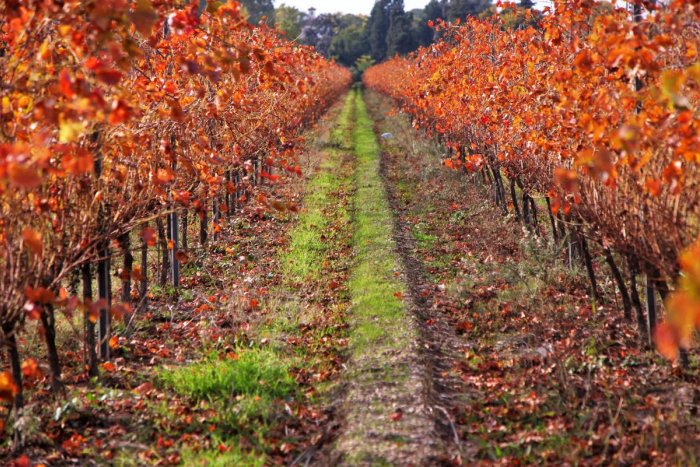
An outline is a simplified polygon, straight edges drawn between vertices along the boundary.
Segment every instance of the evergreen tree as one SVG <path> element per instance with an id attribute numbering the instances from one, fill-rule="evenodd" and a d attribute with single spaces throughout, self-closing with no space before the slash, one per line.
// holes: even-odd
<path id="1" fill-rule="evenodd" d="M 384 60 L 387 55 L 387 34 L 389 26 L 389 16 L 388 7 L 391 3 L 391 0 L 378 0 L 375 4 L 371 12 L 366 29 L 366 36 L 369 42 L 371 56 L 378 62 Z"/>
<path id="2" fill-rule="evenodd" d="M 519 4 L 519 7 L 524 8 L 533 8 L 535 5 L 537 3 L 531 0 L 521 0 Z"/>
<path id="3" fill-rule="evenodd" d="M 354 21 L 349 21 L 348 25 L 338 31 L 331 41 L 329 51 L 330 56 L 334 57 L 337 61 L 345 66 L 350 67 L 354 65 L 359 58 L 369 52 L 369 46 L 365 38 L 365 31 L 366 25 L 363 17 L 350 16 Z"/>
<path id="4" fill-rule="evenodd" d="M 387 57 L 391 57 L 397 54 L 405 54 L 415 49 L 414 40 L 412 33 L 412 15 L 408 14 L 404 11 L 404 7 L 403 0 L 394 0 L 389 7 L 389 26 L 386 39 L 387 43 Z"/>
<path id="5" fill-rule="evenodd" d="M 435 21 L 441 18 L 446 20 L 446 0 L 432 0 L 424 7 L 418 23 L 415 28 L 414 36 L 417 43 L 424 46 L 433 42 L 435 38 L 435 30 L 429 27 L 427 23 L 430 21 L 436 22 Z"/>
<path id="6" fill-rule="evenodd" d="M 485 10 L 487 10 L 491 5 L 491 0 L 450 0 L 447 11 L 449 20 L 453 21 L 459 18 L 463 19 L 467 16 L 477 16 Z"/>

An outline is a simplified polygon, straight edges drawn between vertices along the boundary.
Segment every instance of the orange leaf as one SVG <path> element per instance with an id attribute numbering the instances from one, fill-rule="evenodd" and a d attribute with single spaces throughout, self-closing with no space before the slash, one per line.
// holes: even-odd
<path id="1" fill-rule="evenodd" d="M 114 363 L 110 362 L 105 362 L 100 365 L 101 368 L 106 371 L 111 373 L 112 372 L 116 371 L 116 367 Z"/>
<path id="2" fill-rule="evenodd" d="M 14 399 L 14 397 L 17 393 L 17 387 L 9 371 L 4 371 L 0 373 L 0 401 L 12 402 Z"/>
<path id="3" fill-rule="evenodd" d="M 42 237 L 40 233 L 28 227 L 23 229 L 21 236 L 23 240 L 24 244 L 33 251 L 36 255 L 40 257 L 43 252 L 43 248 Z"/>
<path id="4" fill-rule="evenodd" d="M 64 156 L 62 160 L 63 166 L 67 172 L 76 175 L 84 175 L 92 172 L 94 168 L 94 162 L 92 154 L 84 149 L 80 148 L 73 154 Z"/>
<path id="5" fill-rule="evenodd" d="M 173 171 L 169 169 L 160 168 L 157 172 L 156 177 L 156 182 L 162 184 L 166 184 L 172 182 L 175 178 Z"/>
<path id="6" fill-rule="evenodd" d="M 647 177 L 645 183 L 645 188 L 652 196 L 657 197 L 661 192 L 662 186 L 660 180 L 654 179 L 650 177 Z"/>
<path id="7" fill-rule="evenodd" d="M 131 305 L 124 303 L 116 303 L 118 304 L 113 304 L 110 310 L 110 315 L 115 319 L 122 319 L 125 315 L 130 314 L 133 310 Z"/>
<path id="8" fill-rule="evenodd" d="M 117 336 L 112 336 L 109 340 L 109 347 L 113 349 L 117 349 L 119 345 L 119 340 Z"/>
<path id="9" fill-rule="evenodd" d="M 561 168 L 557 168 L 554 172 L 554 177 L 556 182 L 565 192 L 572 193 L 577 191 L 578 185 L 577 176 L 576 172 L 567 169 Z"/>
<path id="10" fill-rule="evenodd" d="M 21 366 L 22 374 L 24 378 L 28 379 L 32 379 L 40 374 L 39 368 L 37 362 L 31 358 L 24 361 Z"/>
<path id="11" fill-rule="evenodd" d="M 678 358 L 679 348 L 677 336 L 673 328 L 668 323 L 660 323 L 656 329 L 654 339 L 659 353 L 668 359 L 674 361 Z"/>

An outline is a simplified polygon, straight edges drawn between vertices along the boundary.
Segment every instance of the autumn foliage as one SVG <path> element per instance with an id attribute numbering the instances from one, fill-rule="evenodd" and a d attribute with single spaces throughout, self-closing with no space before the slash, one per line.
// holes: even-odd
<path id="1" fill-rule="evenodd" d="M 171 212 L 191 211 L 213 223 L 208 226 L 215 233 L 221 217 L 207 216 L 208 211 L 224 209 L 219 200 L 248 185 L 255 166 L 256 177 L 278 182 L 280 175 L 301 173 L 294 156 L 301 129 L 313 122 L 350 85 L 350 73 L 306 47 L 289 42 L 264 25 L 252 26 L 242 16 L 238 2 L 180 2 L 168 0 L 45 1 L 7 0 L 3 4 L 0 38 L 0 211 L 0 340 L 10 353 L 14 368 L 0 375 L 0 399 L 16 401 L 22 387 L 21 374 L 31 376 L 32 365 L 19 367 L 16 338 L 26 320 L 40 320 L 46 333 L 53 327 L 54 311 L 67 314 L 83 311 L 92 323 L 103 309 L 118 317 L 131 310 L 130 304 L 110 304 L 107 299 L 80 299 L 66 289 L 70 275 L 102 259 L 135 230 L 149 247 L 155 243 L 154 229 L 142 226 Z M 143 272 L 135 267 L 121 278 L 139 280 Z M 186 252 L 177 252 L 178 261 L 187 261 Z"/>
<path id="2" fill-rule="evenodd" d="M 679 343 L 687 347 L 697 324 L 700 252 L 697 245 L 684 252 L 700 234 L 700 115 L 700 66 L 698 62 L 700 5 L 697 1 L 675 1 L 658 9 L 650 2 L 638 3 L 634 16 L 629 10 L 606 8 L 590 0 L 558 0 L 545 13 L 537 27 L 507 29 L 497 17 L 489 20 L 468 19 L 464 24 L 436 24 L 444 39 L 405 58 L 396 58 L 367 70 L 364 78 L 366 85 L 394 97 L 412 118 L 415 126 L 439 137 L 452 152 L 447 166 L 475 171 L 489 170 L 498 182 L 501 172 L 526 194 L 537 193 L 551 203 L 552 214 L 564 223 L 586 226 L 586 236 L 628 260 L 634 274 L 641 271 L 656 279 L 665 296 L 665 282 L 675 282 L 681 276 L 678 293 L 668 298 L 669 323 L 658 328 L 667 355 L 676 355 Z"/>

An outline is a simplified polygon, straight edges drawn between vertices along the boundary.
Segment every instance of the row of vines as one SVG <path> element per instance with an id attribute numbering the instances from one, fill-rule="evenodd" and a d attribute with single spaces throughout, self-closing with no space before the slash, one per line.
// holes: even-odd
<path id="1" fill-rule="evenodd" d="M 621 293 L 626 318 L 635 317 L 644 346 L 654 336 L 659 349 L 670 358 L 687 360 L 693 334 L 700 323 L 700 160 L 700 1 L 676 0 L 662 6 L 639 1 L 628 10 L 587 0 L 555 0 L 535 26 L 518 29 L 506 28 L 497 17 L 488 20 L 468 19 L 464 24 L 434 24 L 442 40 L 405 58 L 396 58 L 367 70 L 364 84 L 396 99 L 416 126 L 439 138 L 450 151 L 447 166 L 475 172 L 493 187 L 493 197 L 500 209 L 524 221 L 531 231 L 543 234 L 545 226 L 538 225 L 537 198 L 548 208 L 545 218 L 555 240 L 567 245 L 569 262 L 580 258 L 590 277 L 592 297 L 599 297 L 593 248 L 604 258 Z M 657 325 L 656 294 L 666 302 L 665 323 Z M 642 276 L 646 281 L 646 297 L 638 291 Z"/>
<path id="2" fill-rule="evenodd" d="M 295 158 L 301 130 L 311 124 L 350 85 L 350 73 L 311 50 L 288 41 L 264 25 L 252 26 L 245 20 L 237 2 L 154 0 L 47 1 L 7 0 L 1 3 L 3 16 L 0 22 L 0 101 L 0 341 L 6 352 L 9 370 L 0 373 L 0 396 L 20 417 L 23 405 L 23 389 L 30 383 L 38 362 L 21 358 L 18 340 L 28 320 L 34 320 L 46 346 L 53 390 L 61 390 L 61 360 L 56 344 L 56 321 L 82 312 L 84 319 L 85 370 L 93 376 L 110 357 L 112 319 L 126 319 L 148 304 L 148 248 L 161 244 L 162 279 L 179 288 L 179 265 L 188 261 L 188 223 L 198 219 L 200 247 L 215 239 L 224 223 L 253 192 L 254 183 L 277 183 L 302 172 Z M 119 278 L 121 289 L 113 298 L 113 275 Z M 14 441 L 22 442 L 17 428 Z"/>

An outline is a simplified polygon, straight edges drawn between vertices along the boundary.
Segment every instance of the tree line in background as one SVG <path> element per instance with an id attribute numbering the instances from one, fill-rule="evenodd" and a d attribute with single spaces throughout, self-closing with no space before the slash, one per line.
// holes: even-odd
<path id="1" fill-rule="evenodd" d="M 276 9 L 272 0 L 242 0 L 243 4 L 249 15 L 249 21 L 254 24 L 264 18 L 268 24 L 273 24 L 289 38 L 314 47 L 320 53 L 329 58 L 334 58 L 341 64 L 352 69 L 358 77 L 363 71 L 374 63 L 383 61 L 395 55 L 404 55 L 433 42 L 439 35 L 428 25 L 441 19 L 453 21 L 471 16 L 489 16 L 498 12 L 490 0 L 431 0 L 424 8 L 405 11 L 404 0 L 377 0 L 369 16 L 338 13 L 317 15 L 314 7 L 305 12 L 282 3 Z M 517 28 L 534 21 L 524 13 L 535 5 L 532 0 L 522 0 L 513 8 L 507 8 L 500 11 L 505 27 Z"/>

